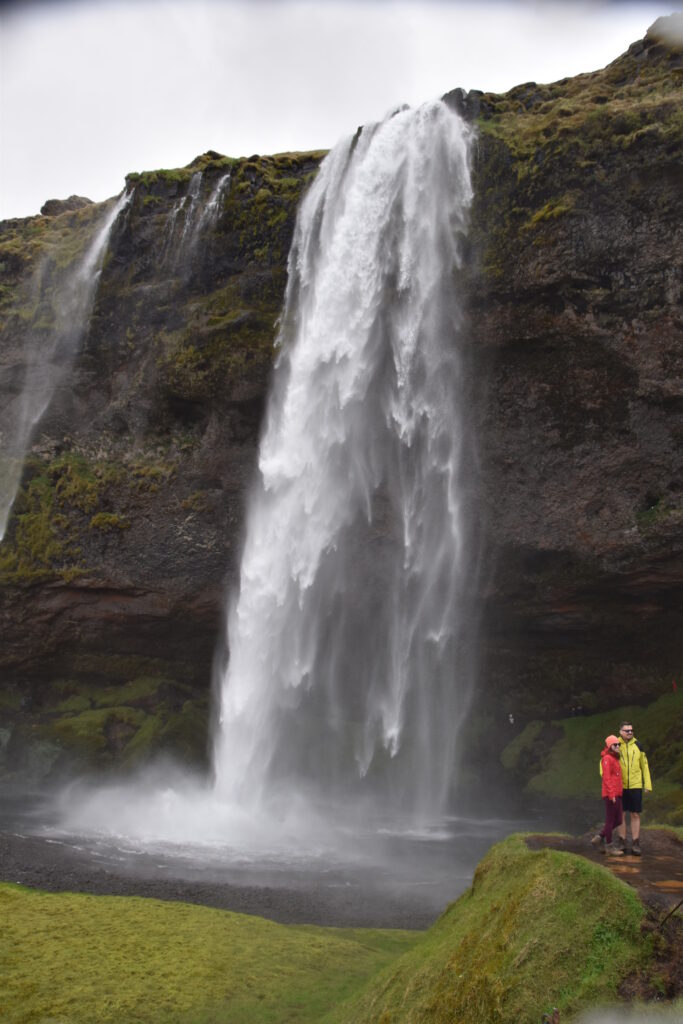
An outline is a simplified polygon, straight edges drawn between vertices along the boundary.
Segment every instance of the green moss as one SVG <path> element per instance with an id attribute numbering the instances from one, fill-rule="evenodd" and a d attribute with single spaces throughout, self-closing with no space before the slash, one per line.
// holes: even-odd
<path id="1" fill-rule="evenodd" d="M 510 771 L 515 771 L 518 767 L 521 755 L 531 748 L 535 747 L 537 741 L 544 728 L 544 722 L 536 720 L 527 724 L 522 732 L 512 741 L 505 748 L 501 755 L 501 762 L 506 769 Z"/>
<path id="2" fill-rule="evenodd" d="M 21 584 L 50 579 L 71 580 L 87 572 L 82 557 L 81 541 L 89 529 L 98 529 L 104 533 L 113 529 L 127 529 L 130 524 L 123 515 L 105 506 L 125 499 L 125 489 L 132 479 L 150 475 L 149 468 L 134 464 L 130 468 L 114 462 L 91 461 L 78 452 L 67 452 L 53 459 L 29 457 L 24 468 L 24 481 L 17 494 L 0 554 L 0 582 Z M 167 467 L 159 467 L 150 474 L 167 478 L 172 471 Z"/>
<path id="3" fill-rule="evenodd" d="M 528 221 L 523 225 L 523 229 L 530 229 L 545 221 L 554 220 L 570 212 L 574 206 L 575 198 L 571 195 L 566 195 L 559 199 L 549 201 L 540 209 L 536 211 Z"/>
<path id="4" fill-rule="evenodd" d="M 675 826 L 670 824 L 666 824 L 654 823 L 654 824 L 645 826 L 645 831 L 652 829 L 662 829 L 673 834 L 676 837 L 683 840 L 683 825 L 679 826 Z"/>
<path id="5" fill-rule="evenodd" d="M 87 765 L 96 763 L 98 768 L 125 767 L 145 761 L 165 752 L 194 765 L 205 765 L 209 730 L 209 709 L 208 694 L 197 697 L 196 687 L 159 674 L 138 675 L 119 685 L 103 685 L 75 678 L 54 680 L 41 698 L 40 718 L 29 722 L 30 728 L 37 728 L 40 738 L 59 744 L 59 751 L 68 754 L 72 761 L 85 761 Z M 107 661 L 107 668 L 113 676 L 127 668 L 129 659 L 120 659 L 118 664 Z M 6 708 L 19 712 L 21 702 L 17 699 Z M 89 661 L 102 671 L 102 662 Z"/>
<path id="6" fill-rule="evenodd" d="M 93 688 L 90 692 L 91 699 L 96 707 L 103 708 L 126 704 L 130 705 L 140 702 L 159 702 L 158 693 L 163 686 L 178 686 L 175 681 L 162 676 L 153 676 L 143 675 L 133 679 L 123 685 Z M 181 686 L 180 689 L 190 689 Z"/>
<path id="7" fill-rule="evenodd" d="M 212 501 L 208 491 L 195 491 L 181 502 L 181 507 L 185 510 L 195 512 L 202 514 L 210 510 L 212 506 Z"/>
<path id="8" fill-rule="evenodd" d="M 126 182 L 136 186 L 141 186 L 145 189 L 160 183 L 181 184 L 189 181 L 196 170 L 193 168 L 188 168 L 163 169 L 141 172 L 132 172 L 126 175 Z"/>
<path id="9" fill-rule="evenodd" d="M 23 696 L 20 690 L 13 688 L 7 689 L 0 689 L 0 711 L 18 711 L 21 707 Z"/>
<path id="10" fill-rule="evenodd" d="M 639 530 L 644 533 L 650 532 L 663 524 L 672 525 L 683 522 L 683 510 L 670 506 L 666 498 L 661 497 L 651 501 L 647 508 L 639 510 L 636 514 L 636 524 Z"/>
<path id="11" fill-rule="evenodd" d="M 192 665 L 175 661 L 172 666 L 162 659 L 135 655 L 118 655 L 106 652 L 80 652 L 75 654 L 73 661 L 73 669 L 81 676 L 95 678 L 99 677 L 106 680 L 119 679 L 124 682 L 143 678 L 161 680 L 174 676 L 172 668 L 180 675 L 192 678 Z"/>
<path id="12" fill-rule="evenodd" d="M 619 981 L 650 958 L 650 941 L 639 931 L 644 912 L 634 892 L 604 869 L 582 858 L 553 851 L 530 852 L 520 837 L 512 837 L 491 850 L 476 869 L 472 888 L 450 907 L 419 944 L 371 981 L 362 995 L 326 1018 L 339 1024 L 375 1024 L 379 1021 L 442 1024 L 465 1020 L 469 1024 L 501 1024 L 536 1021 L 554 1006 L 559 1007 L 563 1019 L 591 1006 L 615 999 Z"/>
<path id="13" fill-rule="evenodd" d="M 648 797 L 648 816 L 657 815 L 660 820 L 671 819 L 673 823 L 683 823 L 683 697 L 676 692 L 664 695 L 647 707 L 627 706 L 589 716 L 569 718 L 550 723 L 552 729 L 561 730 L 556 741 L 548 743 L 546 738 L 548 725 L 534 721 L 502 751 L 501 760 L 504 767 L 512 771 L 524 770 L 523 780 L 530 791 L 563 798 L 599 796 L 600 788 L 598 767 L 600 754 L 606 736 L 617 731 L 620 721 L 629 718 L 633 721 L 636 737 L 646 751 L 653 779 L 653 794 Z"/>
<path id="14" fill-rule="evenodd" d="M 125 747 L 119 760 L 124 767 L 137 765 L 163 752 L 170 752 L 175 759 L 194 765 L 206 764 L 209 711 L 206 701 L 184 701 L 181 711 L 171 712 L 163 705 L 147 716 Z"/>
<path id="15" fill-rule="evenodd" d="M 4 884 L 0 888 L 0 910 L 4 924 L 0 940 L 3 964 L 3 1020 L 10 1024 L 26 1024 L 30 1021 L 68 1020 L 70 1024 L 119 1024 L 122 1020 L 147 1024 L 203 1024 L 218 1020 L 257 1024 L 320 1021 L 327 1010 L 342 1002 L 378 970 L 417 941 L 416 933 L 283 926 L 269 921 L 210 908 L 138 898 L 42 893 Z"/>
<path id="16" fill-rule="evenodd" d="M 137 482 L 144 481 L 158 484 L 170 480 L 174 475 L 177 469 L 176 463 L 158 460 L 152 461 L 138 461 L 130 463 L 129 470 Z"/>
<path id="17" fill-rule="evenodd" d="M 154 752 L 158 752 L 165 724 L 164 717 L 158 713 L 146 717 L 126 746 L 122 754 L 121 763 L 126 766 L 134 766 L 144 761 Z"/>
<path id="18" fill-rule="evenodd" d="M 121 531 L 130 529 L 130 522 L 125 518 L 119 515 L 112 513 L 101 512 L 94 515 L 90 521 L 90 526 L 103 532 Z"/>
<path id="19" fill-rule="evenodd" d="M 56 711 L 64 713 L 76 713 L 88 710 L 92 707 L 90 699 L 83 695 L 73 695 L 59 702 L 56 707 Z"/>
<path id="20" fill-rule="evenodd" d="M 72 562 L 79 552 L 66 536 L 67 520 L 55 507 L 55 492 L 49 475 L 37 475 L 18 493 L 13 510 L 13 516 L 0 553 L 0 583 L 25 583 L 56 576 L 68 579 L 79 572 L 79 567 Z"/>
<path id="21" fill-rule="evenodd" d="M 194 303 L 190 324 L 185 330 L 174 332 L 161 332 L 156 339 L 159 352 L 156 362 L 168 393 L 184 399 L 197 402 L 225 393 L 240 383 L 248 373 L 251 380 L 265 373 L 272 361 L 277 307 L 270 311 L 262 309 L 245 309 L 243 305 L 227 309 L 224 303 L 229 300 L 222 289 L 223 302 L 209 298 L 203 308 Z"/>
<path id="22" fill-rule="evenodd" d="M 72 752 L 76 753 L 86 758 L 96 758 L 101 763 L 102 756 L 110 752 L 112 748 L 123 747 L 138 730 L 145 720 L 145 711 L 128 707 L 118 707 L 102 709 L 91 709 L 75 714 L 53 719 L 49 722 L 41 726 L 41 732 L 47 739 L 55 739 Z"/>

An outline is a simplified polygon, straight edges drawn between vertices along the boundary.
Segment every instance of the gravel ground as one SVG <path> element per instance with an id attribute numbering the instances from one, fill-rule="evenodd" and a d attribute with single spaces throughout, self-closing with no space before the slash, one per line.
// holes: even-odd
<path id="1" fill-rule="evenodd" d="M 157 851 L 124 850 L 125 844 L 105 843 L 50 832 L 49 801 L 36 795 L 0 790 L 0 881 L 12 882 L 51 892 L 80 892 L 102 895 L 137 896 L 198 904 L 256 915 L 286 924 L 309 924 L 338 927 L 428 928 L 457 896 L 469 886 L 475 866 L 491 844 L 513 831 L 529 831 L 529 821 L 498 821 L 487 827 L 469 820 L 456 830 L 451 842 L 388 845 L 386 855 L 364 866 L 320 865 L 310 870 L 300 866 L 230 865 L 217 858 L 207 861 L 189 851 L 179 856 Z"/>
<path id="2" fill-rule="evenodd" d="M 386 927 L 408 929 L 423 929 L 429 927 L 445 907 L 470 881 L 465 878 L 455 880 L 453 891 L 448 897 L 417 887 L 413 890 L 369 879 L 350 882 L 342 876 L 323 882 L 314 877 L 302 882 L 283 884 L 240 884 L 215 877 L 205 880 L 177 876 L 165 877 L 152 863 L 114 866 L 110 863 L 99 864 L 89 851 L 43 837 L 0 831 L 0 879 L 51 892 L 65 891 L 112 895 L 139 896 L 205 905 L 260 916 L 286 924 L 311 924 L 340 927 Z"/>

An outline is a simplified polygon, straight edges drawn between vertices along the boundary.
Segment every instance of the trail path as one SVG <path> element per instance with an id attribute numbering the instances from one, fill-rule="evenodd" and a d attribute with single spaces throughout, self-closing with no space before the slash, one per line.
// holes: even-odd
<path id="1" fill-rule="evenodd" d="M 592 833 L 577 837 L 572 836 L 532 835 L 527 838 L 527 845 L 532 849 L 551 848 L 580 855 L 607 868 L 624 881 L 633 886 L 644 903 L 648 905 L 658 904 L 663 907 L 672 908 L 683 898 L 683 841 L 667 829 L 647 829 L 641 833 L 642 857 L 628 855 L 616 857 L 603 855 L 590 844 Z"/>

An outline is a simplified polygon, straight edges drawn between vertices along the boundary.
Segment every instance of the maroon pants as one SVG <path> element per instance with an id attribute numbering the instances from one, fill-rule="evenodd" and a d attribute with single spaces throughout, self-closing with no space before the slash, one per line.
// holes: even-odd
<path id="1" fill-rule="evenodd" d="M 602 797 L 605 804 L 605 824 L 603 829 L 600 834 L 605 838 L 606 843 L 612 843 L 612 830 L 622 823 L 623 818 L 622 807 L 622 797 L 618 796 L 613 803 L 609 797 Z"/>

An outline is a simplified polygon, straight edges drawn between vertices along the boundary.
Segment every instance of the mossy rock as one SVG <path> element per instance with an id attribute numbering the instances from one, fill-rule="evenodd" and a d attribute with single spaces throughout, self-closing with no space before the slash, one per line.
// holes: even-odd
<path id="1" fill-rule="evenodd" d="M 584 858 L 549 850 L 532 854 L 520 837 L 514 836 L 493 847 L 477 867 L 471 888 L 450 907 L 416 947 L 388 968 L 333 1019 L 341 1024 L 363 1024 L 407 1020 L 418 1024 L 466 1021 L 470 1024 L 504 1024 L 515 1021 L 535 1021 L 556 1005 L 565 1019 L 593 1005 L 615 999 L 620 980 L 651 957 L 651 944 L 639 929 L 645 912 L 633 890 Z"/>

